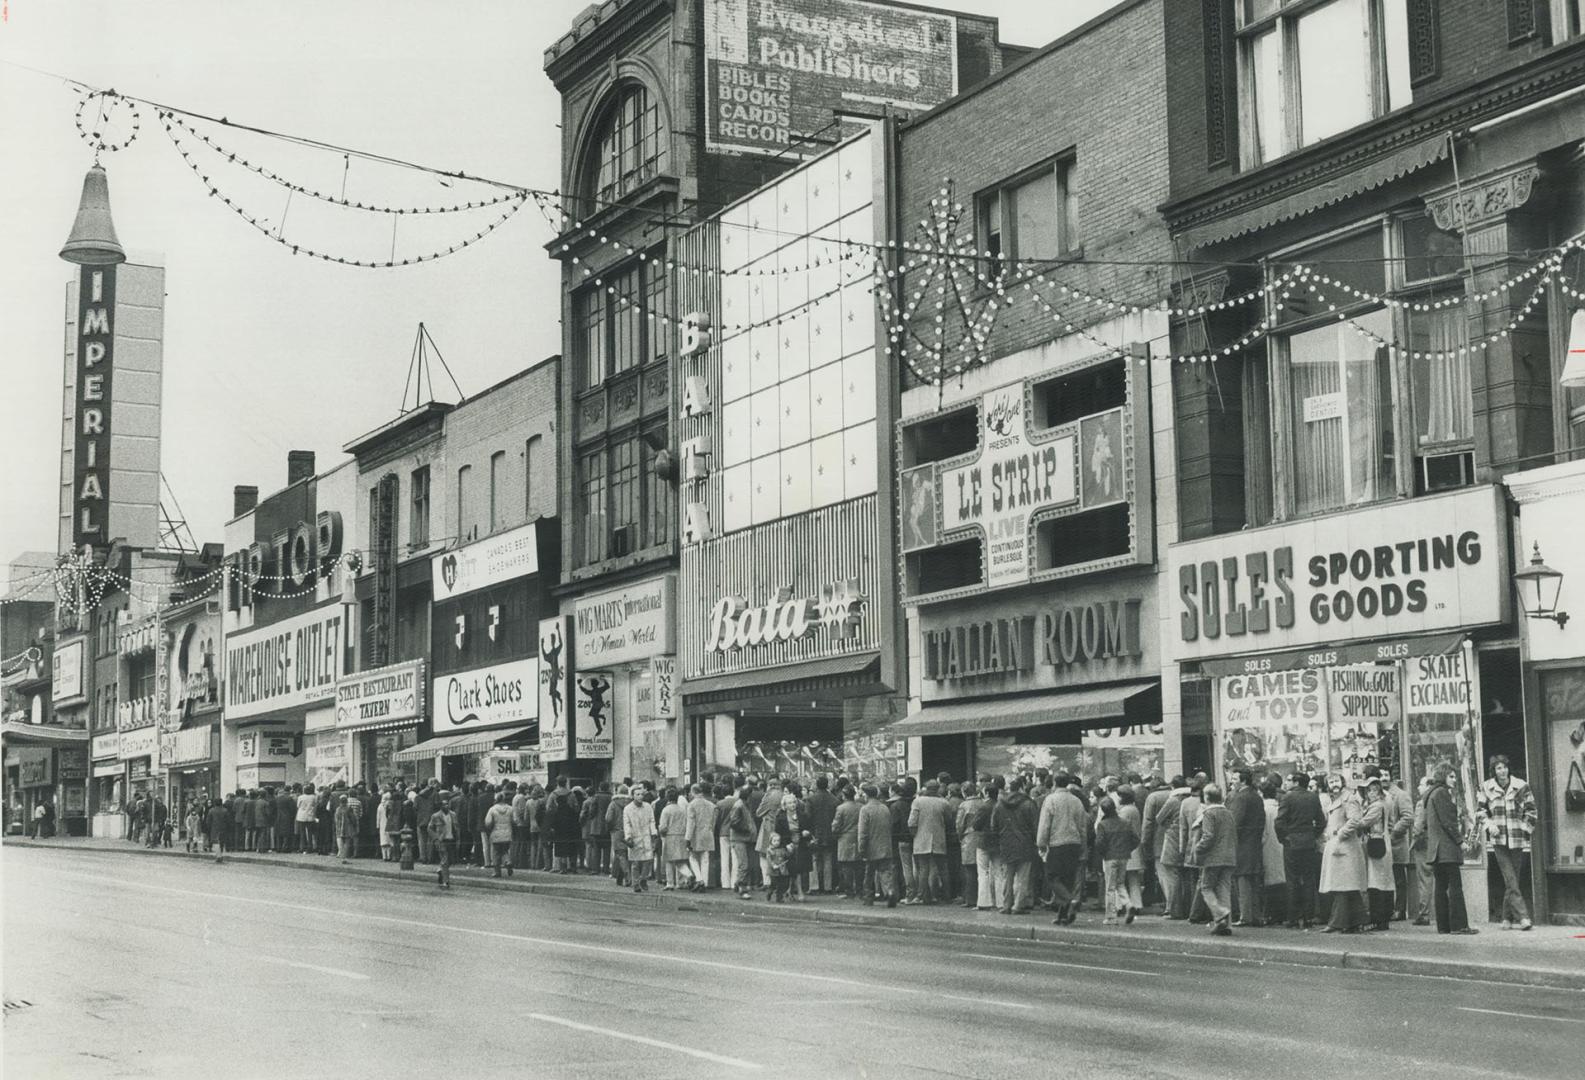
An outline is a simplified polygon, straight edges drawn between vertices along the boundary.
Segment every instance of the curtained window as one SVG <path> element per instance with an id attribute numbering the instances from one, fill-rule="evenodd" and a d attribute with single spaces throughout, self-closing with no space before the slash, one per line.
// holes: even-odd
<path id="1" fill-rule="evenodd" d="M 1370 502 L 1394 495 L 1393 469 L 1394 447 L 1390 359 L 1388 350 L 1344 323 L 1335 323 L 1289 336 L 1278 342 L 1288 364 L 1290 425 L 1293 433 L 1293 485 L 1295 514 L 1306 515 Z M 1390 342 L 1392 338 L 1391 316 L 1380 310 L 1352 318 L 1355 324 Z"/>

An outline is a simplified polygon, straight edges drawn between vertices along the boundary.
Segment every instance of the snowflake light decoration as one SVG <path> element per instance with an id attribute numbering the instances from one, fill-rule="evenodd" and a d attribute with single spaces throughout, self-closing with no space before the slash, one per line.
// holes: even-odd
<path id="1" fill-rule="evenodd" d="M 898 268 L 876 278 L 893 277 L 898 281 L 899 301 L 889 307 L 888 337 L 892 349 L 919 379 L 936 385 L 981 363 L 998 313 L 1011 302 L 1004 288 L 1005 266 L 1001 261 L 976 250 L 972 230 L 962 236 L 957 232 L 965 208 L 955 199 L 953 183 L 949 178 L 930 201 L 929 214 L 917 223 L 918 243 L 902 243 Z M 922 310 L 929 320 L 922 331 L 914 319 Z M 923 270 L 922 278 L 910 284 L 907 277 L 915 269 Z M 981 262 L 988 263 L 988 272 L 980 270 Z"/>

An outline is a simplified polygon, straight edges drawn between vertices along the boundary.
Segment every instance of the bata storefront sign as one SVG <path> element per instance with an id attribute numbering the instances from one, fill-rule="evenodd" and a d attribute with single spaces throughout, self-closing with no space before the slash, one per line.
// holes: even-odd
<path id="1" fill-rule="evenodd" d="M 158 753 L 158 728 L 151 726 L 119 732 L 118 739 L 117 757 L 124 761 L 153 756 Z"/>
<path id="2" fill-rule="evenodd" d="M 83 661 L 85 646 L 83 639 L 77 639 L 58 646 L 52 653 L 52 703 L 60 703 L 84 696 L 83 677 Z"/>
<path id="3" fill-rule="evenodd" d="M 666 576 L 622 589 L 580 599 L 574 606 L 575 656 L 578 662 L 606 665 L 633 662 L 673 651 L 672 635 L 675 622 L 675 577 Z"/>
<path id="4" fill-rule="evenodd" d="M 538 572 L 536 523 L 526 525 L 433 557 L 431 561 L 433 596 L 436 603 L 502 582 Z"/>
<path id="5" fill-rule="evenodd" d="M 920 609 L 922 698 L 930 701 L 1026 690 L 1055 688 L 1155 675 L 1158 670 L 1155 576 L 1135 573 L 1128 581 L 1109 578 L 1078 587 L 1052 588 L 1036 594 L 930 605 Z"/>
<path id="6" fill-rule="evenodd" d="M 514 723 L 528 723 L 536 718 L 539 663 L 532 657 L 487 667 L 438 677 L 433 681 L 434 709 L 433 727 L 435 735 L 441 736 Z"/>
<path id="7" fill-rule="evenodd" d="M 1171 574 L 1177 595 L 1173 653 L 1176 659 L 1186 660 L 1279 649 L 1295 649 L 1348 639 L 1393 636 L 1498 623 L 1506 620 L 1510 589 L 1503 510 L 1494 488 L 1484 487 L 1448 495 L 1417 499 L 1298 523 L 1224 535 L 1173 547 L 1170 553 Z"/>
<path id="8" fill-rule="evenodd" d="M 824 631 L 840 641 L 856 634 L 867 598 L 860 590 L 857 578 L 823 585 L 818 595 L 794 597 L 788 589 L 780 589 L 764 603 L 752 606 L 743 596 L 720 597 L 711 611 L 704 641 L 706 652 L 725 652 L 782 642 L 790 642 Z"/>
<path id="9" fill-rule="evenodd" d="M 343 611 L 340 604 L 320 608 L 264 627 L 233 634 L 226 640 L 225 707 L 227 720 L 238 720 L 280 709 L 310 705 L 334 697 L 343 666 Z"/>
<path id="10" fill-rule="evenodd" d="M 424 713 L 424 666 L 422 661 L 412 661 L 358 674 L 339 683 L 336 692 L 336 723 L 339 728 L 352 729 L 390 721 L 410 719 L 416 722 Z"/>
<path id="11" fill-rule="evenodd" d="M 705 6 L 705 132 L 709 150 L 779 155 L 819 152 L 820 144 L 799 143 L 804 134 L 829 127 L 834 113 L 850 111 L 852 100 L 922 112 L 957 92 L 956 19 L 944 13 L 852 0 L 714 0 Z"/>

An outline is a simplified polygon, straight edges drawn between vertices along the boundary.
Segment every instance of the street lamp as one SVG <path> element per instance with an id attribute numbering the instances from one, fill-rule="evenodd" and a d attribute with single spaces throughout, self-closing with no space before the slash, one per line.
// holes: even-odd
<path id="1" fill-rule="evenodd" d="M 1533 556 L 1526 568 L 1517 572 L 1513 576 L 1523 610 L 1529 618 L 1554 620 L 1561 629 L 1568 622 L 1568 613 L 1556 609 L 1564 574 L 1543 564 L 1537 541 L 1533 547 Z"/>

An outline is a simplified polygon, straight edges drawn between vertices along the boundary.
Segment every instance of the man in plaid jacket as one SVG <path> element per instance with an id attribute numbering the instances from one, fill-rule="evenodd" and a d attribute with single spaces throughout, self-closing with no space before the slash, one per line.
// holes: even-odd
<path id="1" fill-rule="evenodd" d="M 1535 799 L 1526 781 L 1513 775 L 1507 757 L 1500 754 L 1492 757 L 1488 764 L 1489 777 L 1482 786 L 1478 810 L 1478 819 L 1503 879 L 1502 928 L 1529 931 L 1533 925 L 1520 885 L 1529 875 L 1529 856 L 1537 815 Z"/>

